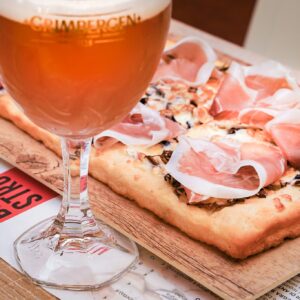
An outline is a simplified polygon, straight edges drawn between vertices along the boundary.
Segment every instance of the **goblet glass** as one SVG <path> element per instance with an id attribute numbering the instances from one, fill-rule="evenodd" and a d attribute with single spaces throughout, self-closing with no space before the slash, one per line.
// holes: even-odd
<path id="1" fill-rule="evenodd" d="M 64 174 L 64 192 L 60 211 L 56 217 L 43 221 L 30 229 L 17 239 L 14 245 L 17 260 L 22 270 L 37 283 L 58 288 L 80 290 L 98 288 L 115 280 L 136 262 L 138 255 L 137 247 L 132 241 L 95 218 L 89 205 L 87 183 L 89 156 L 92 137 L 107 129 L 124 118 L 143 94 L 155 71 L 164 47 L 170 20 L 171 0 L 113 0 L 109 1 L 97 0 L 0 0 L 0 78 L 6 89 L 32 121 L 38 125 L 61 137 Z M 71 165 L 78 160 L 79 172 L 71 171 Z"/>

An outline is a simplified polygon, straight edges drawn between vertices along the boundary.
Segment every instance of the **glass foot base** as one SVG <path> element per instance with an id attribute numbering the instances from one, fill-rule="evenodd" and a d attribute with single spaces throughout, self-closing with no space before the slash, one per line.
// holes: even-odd
<path id="1" fill-rule="evenodd" d="M 101 231 L 97 236 L 69 237 L 64 238 L 61 234 L 49 234 L 49 230 L 55 218 L 50 218 L 36 225 L 28 230 L 17 239 L 14 244 L 15 255 L 18 263 L 23 272 L 36 283 L 50 287 L 73 290 L 84 290 L 97 289 L 113 282 L 123 275 L 129 268 L 137 262 L 138 258 L 138 251 L 136 245 L 126 237 L 101 222 L 97 220 L 97 224 Z"/>

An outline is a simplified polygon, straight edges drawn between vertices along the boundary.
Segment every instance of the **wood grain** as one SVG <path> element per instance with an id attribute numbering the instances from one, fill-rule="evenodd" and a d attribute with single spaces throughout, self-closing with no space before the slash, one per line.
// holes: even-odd
<path id="1" fill-rule="evenodd" d="M 40 287 L 34 284 L 25 276 L 17 271 L 6 263 L 4 260 L 0 259 L 0 300 L 18 299 L 35 300 L 53 300 L 58 299 Z"/>
<path id="2" fill-rule="evenodd" d="M 193 240 L 175 228 L 163 222 L 150 212 L 140 208 L 134 203 L 116 194 L 106 186 L 89 177 L 89 189 L 91 204 L 96 216 L 158 256 L 225 299 L 254 299 L 280 284 L 298 273 L 300 269 L 296 262 L 300 261 L 300 239 L 289 241 L 276 248 L 243 261 L 234 261 L 214 248 Z M 61 161 L 54 153 L 6 120 L 0 119 L 0 157 L 4 159 L 59 193 L 62 194 L 62 178 Z"/>

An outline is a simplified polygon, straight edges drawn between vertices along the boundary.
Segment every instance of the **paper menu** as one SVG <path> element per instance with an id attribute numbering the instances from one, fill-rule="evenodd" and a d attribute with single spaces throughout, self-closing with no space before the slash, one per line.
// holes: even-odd
<path id="1" fill-rule="evenodd" d="M 124 300 L 122 299 L 144 300 L 160 299 L 173 300 L 203 300 L 218 299 L 216 296 L 207 291 L 202 287 L 177 271 L 172 267 L 144 249 L 140 248 L 140 261 L 134 268 L 116 283 L 99 291 L 93 292 L 75 292 L 47 289 L 48 291 L 61 299 L 80 300 L 101 299 Z M 0 257 L 7 261 L 11 266 L 17 267 L 13 254 L 13 243 L 16 238 L 26 230 L 40 221 L 56 214 L 59 208 L 60 202 L 60 197 L 50 196 L 51 192 L 45 192 L 47 188 L 29 178 L 24 174 L 20 177 L 20 173 L 4 162 L 0 160 L 0 196 L 1 197 L 1 175 L 8 174 L 17 182 L 14 186 L 22 185 L 19 190 L 13 190 L 14 195 L 26 191 L 29 183 L 31 191 L 20 195 L 22 199 L 17 197 L 7 200 L 11 194 L 6 194 L 6 202 L 14 203 L 18 202 L 21 204 L 13 206 L 24 206 L 28 201 L 28 196 L 35 194 L 41 195 L 43 199 L 37 203 L 27 206 L 20 212 L 1 222 L 1 212 L 0 215 L 0 235 L 1 239 L 0 248 Z M 262 298 L 263 300 L 272 299 L 300 299 L 300 277 L 295 277 L 293 280 L 271 292 Z M 0 210 L 4 207 L 0 197 Z M 7 186 L 12 184 L 12 181 L 6 183 Z M 6 208 L 9 210 L 9 204 Z M 17 174 L 16 178 L 13 174 Z"/>
<path id="2" fill-rule="evenodd" d="M 300 275 L 296 276 L 280 286 L 274 289 L 265 295 L 259 298 L 259 300 L 275 300 L 273 299 L 280 300 L 300 300 Z"/>

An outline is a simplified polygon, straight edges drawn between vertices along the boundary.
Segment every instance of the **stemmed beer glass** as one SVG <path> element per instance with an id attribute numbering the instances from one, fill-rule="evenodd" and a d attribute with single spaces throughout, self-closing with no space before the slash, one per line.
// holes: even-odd
<path id="1" fill-rule="evenodd" d="M 88 173 L 88 160 L 92 137 L 117 123 L 131 110 L 142 95 L 154 74 L 164 47 L 170 20 L 171 0 L 0 0 L 0 78 L 6 89 L 33 122 L 40 126 L 61 137 L 64 171 L 64 194 L 60 211 L 56 217 L 42 222 L 31 228 L 15 241 L 16 258 L 23 271 L 37 283 L 58 288 L 81 290 L 98 288 L 116 279 L 122 274 L 136 261 L 138 254 L 135 244 L 100 221 L 95 219 L 88 203 L 87 179 Z M 69 168 L 74 158 L 80 161 L 80 174 L 74 175 Z"/>

